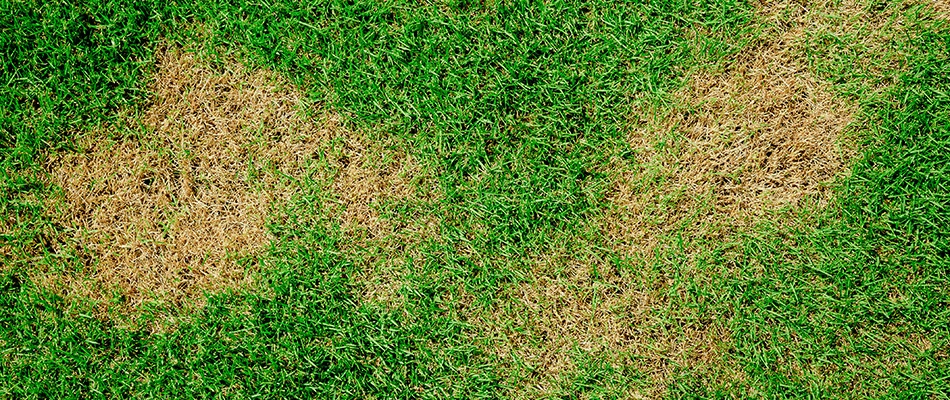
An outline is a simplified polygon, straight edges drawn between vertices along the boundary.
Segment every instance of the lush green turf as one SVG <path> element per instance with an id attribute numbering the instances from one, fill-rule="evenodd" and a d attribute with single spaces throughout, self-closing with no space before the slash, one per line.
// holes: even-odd
<path id="1" fill-rule="evenodd" d="M 610 159 L 638 162 L 626 137 L 637 102 L 665 100 L 689 70 L 725 61 L 758 31 L 751 4 L 726 0 L 634 2 L 600 1 L 462 1 L 422 3 L 406 1 L 247 2 L 184 4 L 144 1 L 42 3 L 9 1 L 0 2 L 2 189 L 4 271 L 0 281 L 0 395 L 7 397 L 496 397 L 532 395 L 523 385 L 553 380 L 558 387 L 547 394 L 569 397 L 618 397 L 655 384 L 630 365 L 615 365 L 604 355 L 578 351 L 575 370 L 540 378 L 486 351 L 486 332 L 464 307 L 489 310 L 507 301 L 506 290 L 521 282 L 532 282 L 531 267 L 537 258 L 554 251 L 583 251 L 599 241 L 585 223 L 605 211 Z M 364 259 L 322 204 L 321 182 L 310 184 L 271 228 L 279 238 L 260 259 L 261 291 L 214 294 L 205 308 L 183 316 L 174 331 L 158 334 L 88 317 L 88 305 L 66 301 L 32 284 L 25 273 L 29 268 L 86 269 L 59 241 L 61 230 L 44 212 L 43 200 L 56 190 L 38 178 L 46 155 L 69 149 L 75 133 L 114 121 L 118 113 L 141 108 L 148 97 L 144 87 L 159 42 L 205 41 L 207 48 L 276 69 L 307 90 L 315 103 L 343 114 L 350 126 L 411 153 L 438 181 L 439 198 L 430 202 L 394 204 L 386 211 L 393 220 L 437 215 L 440 236 L 422 244 L 423 260 L 389 255 L 411 271 L 399 293 L 407 300 L 396 309 L 359 299 L 358 266 Z M 670 295 L 669 312 L 723 320 L 733 334 L 723 363 L 739 366 L 741 381 L 725 382 L 705 371 L 680 371 L 668 385 L 670 397 L 945 397 L 949 391 L 950 244 L 950 31 L 946 24 L 887 2 L 871 6 L 911 15 L 903 34 L 885 47 L 865 49 L 838 35 L 816 33 L 807 53 L 813 70 L 863 106 L 858 128 L 863 154 L 831 207 L 802 210 L 797 227 L 766 225 L 724 243 L 711 243 L 702 255 L 664 254 L 647 267 L 685 287 L 683 298 Z M 619 268 L 642 268 L 607 250 L 597 250 Z M 871 60 L 866 69 L 854 67 L 856 60 Z M 463 296 L 475 297 L 475 305 L 461 303 Z"/>

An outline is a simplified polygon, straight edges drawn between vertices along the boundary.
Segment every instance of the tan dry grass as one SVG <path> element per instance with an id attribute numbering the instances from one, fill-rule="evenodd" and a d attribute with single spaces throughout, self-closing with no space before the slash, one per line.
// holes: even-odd
<path id="1" fill-rule="evenodd" d="M 638 168 L 625 170 L 618 174 L 612 201 L 616 206 L 616 213 L 606 221 L 605 230 L 625 254 L 647 256 L 660 236 L 681 228 L 694 237 L 718 237 L 768 215 L 773 210 L 796 205 L 806 197 L 826 202 L 829 194 L 825 185 L 845 171 L 854 152 L 843 140 L 843 134 L 856 111 L 855 106 L 833 95 L 828 85 L 815 78 L 804 65 L 795 47 L 803 34 L 802 27 L 796 26 L 784 31 L 768 32 L 762 39 L 743 50 L 721 71 L 696 71 L 690 76 L 688 86 L 677 95 L 677 104 L 672 110 L 644 109 L 640 117 L 643 122 L 631 135 L 630 141 L 641 150 Z M 655 173 L 661 182 L 643 180 L 644 173 Z"/>
<path id="2" fill-rule="evenodd" d="M 932 7 L 935 12 L 936 16 L 944 20 L 950 20 L 950 1 L 944 0 L 930 0 L 926 2 Z"/>
<path id="3" fill-rule="evenodd" d="M 613 252 L 629 257 L 636 265 L 653 261 L 674 232 L 684 232 L 688 245 L 706 240 L 719 241 L 787 207 L 796 207 L 804 201 L 823 203 L 829 200 L 828 182 L 845 173 L 855 152 L 844 136 L 857 107 L 834 95 L 830 87 L 808 71 L 800 51 L 811 14 L 823 11 L 787 12 L 801 6 L 791 2 L 760 4 L 759 14 L 772 28 L 730 60 L 722 70 L 695 70 L 688 76 L 688 84 L 676 95 L 672 105 L 643 107 L 629 139 L 638 152 L 633 168 L 619 161 L 614 165 L 615 187 L 610 197 L 613 207 L 598 224 Z M 619 362 L 631 362 L 650 377 L 651 386 L 628 392 L 629 396 L 661 397 L 678 371 L 698 371 L 742 385 L 742 370 L 723 359 L 732 339 L 724 321 L 676 306 L 677 290 L 670 290 L 668 278 L 645 270 L 638 274 L 614 272 L 602 258 L 564 255 L 549 263 L 540 263 L 532 281 L 513 293 L 521 305 L 498 311 L 492 322 L 499 326 L 498 353 L 515 355 L 544 377 L 556 376 L 576 367 L 571 355 L 575 347 Z M 549 393 L 557 384 L 545 377 L 536 392 Z M 590 277 L 596 267 L 601 277 L 595 283 Z"/>
<path id="4" fill-rule="evenodd" d="M 894 84 L 899 74 L 907 68 L 906 63 L 909 47 L 902 45 L 916 29 L 907 29 L 908 19 L 909 11 L 935 4 L 927 0 L 905 0 L 894 2 L 876 2 L 868 0 L 826 0 L 799 2 L 765 0 L 757 5 L 766 19 L 780 29 L 794 29 L 803 31 L 800 47 L 811 48 L 814 63 L 820 67 L 831 66 L 831 79 L 859 79 L 849 85 L 860 84 L 862 91 L 880 92 Z M 840 58 L 847 61 L 846 71 L 834 71 L 835 61 Z M 865 93 L 864 97 L 872 97 Z"/>
<path id="5" fill-rule="evenodd" d="M 178 306 L 201 301 L 201 293 L 245 286 L 251 279 L 236 259 L 256 253 L 271 239 L 264 222 L 272 206 L 286 200 L 293 190 L 279 181 L 278 172 L 292 176 L 302 174 L 320 143 L 341 133 L 334 115 L 316 121 L 303 115 L 303 95 L 276 74 L 266 70 L 251 71 L 238 63 L 229 64 L 226 69 L 215 69 L 188 51 L 172 48 L 159 52 L 157 72 L 149 87 L 154 96 L 144 114 L 144 132 L 132 135 L 105 131 L 88 133 L 79 144 L 84 151 L 53 156 L 47 167 L 54 183 L 64 188 L 63 224 L 72 228 L 76 239 L 95 259 L 90 276 L 45 274 L 34 277 L 64 294 L 108 301 L 114 292 L 124 297 L 122 309 L 136 309 L 151 299 Z"/>
<path id="6" fill-rule="evenodd" d="M 578 353 L 605 359 L 616 367 L 628 365 L 647 376 L 650 384 L 616 389 L 628 398 L 662 398 L 667 384 L 679 373 L 686 371 L 704 371 L 713 376 L 734 378 L 738 372 L 730 365 L 722 365 L 721 359 L 728 346 L 731 334 L 720 320 L 704 320 L 691 311 L 676 312 L 669 294 L 671 290 L 669 278 L 650 271 L 622 271 L 593 255 L 581 256 L 564 253 L 540 261 L 532 273 L 533 281 L 524 283 L 505 295 L 513 300 L 496 309 L 486 318 L 492 327 L 491 347 L 495 355 L 510 362 L 527 374 L 526 382 L 512 382 L 515 390 L 510 396 L 518 398 L 550 397 L 564 390 L 562 380 L 575 372 Z"/>
<path id="7" fill-rule="evenodd" d="M 341 207 L 336 217 L 347 238 L 341 246 L 358 261 L 361 271 L 355 279 L 362 287 L 361 299 L 390 307 L 397 307 L 402 300 L 398 293 L 409 267 L 406 263 L 408 259 L 423 260 L 419 245 L 437 236 L 437 222 L 432 210 L 438 201 L 434 179 L 417 161 L 397 144 L 374 141 L 364 137 L 351 136 L 345 140 L 329 161 L 335 172 L 332 177 L 333 198 Z M 394 206 L 410 207 L 415 211 L 412 219 L 402 220 L 383 214 Z"/>
<path id="8" fill-rule="evenodd" d="M 381 238 L 394 232 L 393 222 L 380 215 L 379 210 L 382 203 L 389 201 L 403 201 L 413 198 L 422 201 L 432 199 L 432 191 L 417 191 L 424 174 L 416 160 L 396 146 L 388 146 L 378 143 L 373 143 L 365 138 L 349 138 L 344 144 L 341 153 L 330 161 L 338 169 L 333 179 L 333 190 L 339 201 L 344 207 L 340 216 L 342 227 L 351 234 L 367 239 Z"/>

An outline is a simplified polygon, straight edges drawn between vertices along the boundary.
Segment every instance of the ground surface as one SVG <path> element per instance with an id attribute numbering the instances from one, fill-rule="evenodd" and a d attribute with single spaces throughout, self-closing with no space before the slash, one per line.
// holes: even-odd
<path id="1" fill-rule="evenodd" d="M 690 397 L 947 398 L 950 387 L 950 7 L 944 0 L 740 1 L 350 1 L 194 2 L 122 0 L 107 2 L 0 1 L 0 156 L 0 397 L 443 398 L 677 398 Z"/>

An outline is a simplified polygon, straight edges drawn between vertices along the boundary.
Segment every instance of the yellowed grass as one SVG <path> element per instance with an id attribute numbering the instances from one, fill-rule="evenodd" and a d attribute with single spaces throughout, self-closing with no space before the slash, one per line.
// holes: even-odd
<path id="1" fill-rule="evenodd" d="M 641 150 L 638 167 L 618 173 L 612 202 L 616 205 L 615 214 L 605 222 L 605 230 L 623 252 L 634 256 L 650 252 L 660 236 L 683 227 L 697 237 L 722 235 L 768 215 L 774 210 L 797 205 L 805 198 L 827 200 L 827 183 L 844 172 L 854 152 L 842 139 L 844 130 L 853 119 L 856 107 L 833 95 L 828 85 L 818 80 L 805 68 L 795 47 L 804 33 L 801 26 L 770 33 L 744 50 L 721 71 L 697 71 L 690 76 L 689 83 L 677 96 L 677 104 L 671 109 L 644 109 L 639 118 L 644 122 L 631 134 L 630 141 Z M 643 181 L 643 175 L 651 173 L 661 182 Z"/>
<path id="2" fill-rule="evenodd" d="M 118 295 L 122 312 L 133 312 L 151 301 L 174 306 L 201 305 L 202 293 L 245 287 L 253 283 L 253 277 L 238 260 L 257 254 L 273 238 L 265 226 L 266 218 L 293 198 L 298 186 L 281 179 L 281 175 L 297 179 L 307 175 L 329 183 L 331 206 L 322 210 L 331 212 L 346 234 L 345 249 L 362 260 L 363 272 L 355 278 L 364 284 L 364 299 L 395 306 L 407 256 L 419 253 L 415 245 L 433 236 L 437 226 L 431 216 L 422 215 L 409 223 L 394 222 L 379 212 L 390 203 L 412 201 L 424 203 L 433 200 L 432 183 L 416 161 L 397 145 L 373 140 L 342 128 L 339 116 L 328 112 L 315 118 L 307 115 L 305 96 L 277 73 L 263 69 L 251 70 L 235 61 L 216 67 L 187 50 L 172 48 L 159 51 L 157 71 L 149 87 L 153 97 L 143 115 L 141 128 L 130 118 L 126 126 L 87 133 L 78 144 L 82 152 L 57 155 L 46 165 L 54 184 L 62 187 L 65 195 L 58 214 L 88 258 L 88 274 L 35 271 L 32 279 L 69 297 L 92 299 L 104 305 Z M 329 165 L 311 168 L 319 154 Z"/>
<path id="3" fill-rule="evenodd" d="M 648 271 L 633 275 L 630 270 L 621 271 L 595 256 L 581 256 L 563 253 L 539 261 L 532 275 L 534 279 L 505 294 L 505 304 L 494 308 L 485 318 L 483 324 L 491 327 L 490 351 L 528 376 L 524 382 L 511 382 L 514 390 L 510 395 L 516 398 L 532 398 L 552 396 L 564 390 L 562 380 L 577 369 L 577 354 L 588 354 L 605 359 L 617 367 L 630 366 L 647 376 L 649 383 L 645 386 L 617 389 L 623 396 L 631 398 L 662 398 L 668 383 L 683 371 L 706 371 L 709 375 L 733 381 L 741 380 L 741 372 L 735 366 L 723 364 L 722 357 L 729 347 L 731 333 L 725 328 L 724 321 L 706 320 L 688 310 L 675 312 L 668 278 Z"/>
<path id="4" fill-rule="evenodd" d="M 946 20 L 950 20 L 950 1 L 944 0 L 930 0 L 927 1 L 934 10 L 937 17 Z"/>

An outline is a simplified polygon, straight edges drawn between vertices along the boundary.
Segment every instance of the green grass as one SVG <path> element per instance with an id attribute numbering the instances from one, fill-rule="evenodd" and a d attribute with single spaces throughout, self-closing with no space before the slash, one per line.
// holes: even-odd
<path id="1" fill-rule="evenodd" d="M 474 1 L 166 2 L 138 1 L 42 3 L 0 0 L 0 140 L 3 229 L 0 239 L 0 397 L 229 397 L 437 398 L 512 397 L 621 398 L 663 384 L 669 397 L 870 397 L 947 398 L 950 383 L 950 27 L 922 9 L 885 1 L 867 5 L 906 18 L 898 31 L 892 40 L 875 47 L 855 39 L 868 32 L 835 32 L 847 15 L 828 18 L 829 30 L 810 32 L 803 54 L 812 70 L 862 108 L 854 130 L 862 153 L 830 206 L 798 209 L 792 226 L 766 223 L 718 244 L 671 236 L 669 249 L 651 260 L 631 260 L 609 250 L 589 223 L 607 211 L 611 160 L 637 165 L 636 150 L 626 140 L 638 104 L 666 102 L 691 70 L 725 63 L 762 28 L 751 3 L 725 0 L 634 2 L 598 1 Z M 147 105 L 146 83 L 159 45 L 200 41 L 210 53 L 234 55 L 255 66 L 275 69 L 307 91 L 313 104 L 341 113 L 348 127 L 410 153 L 437 182 L 437 200 L 382 205 L 382 214 L 394 220 L 436 216 L 439 236 L 422 242 L 417 259 L 392 249 L 356 249 L 326 203 L 325 182 L 304 181 L 301 194 L 273 219 L 274 244 L 251 263 L 259 270 L 260 290 L 210 294 L 207 306 L 179 316 L 172 331 L 152 334 L 144 327 L 176 310 L 158 310 L 132 325 L 90 317 L 93 305 L 61 298 L 27 278 L 32 268 L 86 272 L 82 259 L 61 238 L 64 230 L 47 213 L 43 202 L 58 191 L 43 179 L 43 163 L 54 152 L 72 151 L 78 133 L 111 124 Z M 655 310 L 656 331 L 677 336 L 684 328 L 717 320 L 731 331 L 726 353 L 705 369 L 671 365 L 672 380 L 654 383 L 634 355 L 575 350 L 572 368 L 554 377 L 491 351 L 497 342 L 481 318 L 513 305 L 512 292 L 521 284 L 533 284 L 537 259 L 556 253 L 601 258 L 620 275 L 660 280 L 663 309 Z M 360 298 L 362 264 L 379 262 L 376 253 L 407 271 L 398 293 L 406 300 L 394 308 Z M 589 285 L 610 285 L 593 271 Z M 562 277 L 564 267 L 545 272 Z"/>

